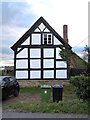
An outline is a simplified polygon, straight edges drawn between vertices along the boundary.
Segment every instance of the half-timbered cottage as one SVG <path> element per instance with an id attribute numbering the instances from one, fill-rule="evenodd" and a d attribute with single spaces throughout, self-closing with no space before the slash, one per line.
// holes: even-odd
<path id="1" fill-rule="evenodd" d="M 14 52 L 14 74 L 16 78 L 16 79 L 21 80 L 64 80 L 69 78 L 69 69 L 66 61 L 62 59 L 60 55 L 59 54 L 61 50 L 60 48 L 60 44 L 65 45 L 66 43 L 69 47 L 71 49 L 70 45 L 67 42 L 67 27 L 68 26 L 64 25 L 64 38 L 61 37 L 47 22 L 43 17 L 40 17 L 34 24 L 19 40 L 11 47 Z"/>

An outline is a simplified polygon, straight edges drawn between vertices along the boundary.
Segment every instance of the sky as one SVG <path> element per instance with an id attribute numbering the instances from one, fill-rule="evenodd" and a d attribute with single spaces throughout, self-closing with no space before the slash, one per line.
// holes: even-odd
<path id="1" fill-rule="evenodd" d="M 4 2 L 0 2 L 0 17 L 2 21 L 0 21 L 0 25 L 1 27 L 0 32 L 2 32 L 2 34 L 0 37 L 0 66 L 8 66 L 8 65 L 12 66 L 14 62 L 13 59 L 14 52 L 12 51 L 10 47 L 29 29 L 40 16 L 44 17 L 49 24 L 59 33 L 62 38 L 63 36 L 63 25 L 66 24 L 68 25 L 68 35 L 69 43 L 72 47 L 72 50 L 77 53 L 80 57 L 82 57 L 84 48 L 88 43 L 88 0 L 64 0 L 25 0 L 19 1 L 15 0 L 1 0 Z"/>

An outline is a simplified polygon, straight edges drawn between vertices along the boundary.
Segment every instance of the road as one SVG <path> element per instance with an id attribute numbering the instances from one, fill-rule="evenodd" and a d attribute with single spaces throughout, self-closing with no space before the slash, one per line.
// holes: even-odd
<path id="1" fill-rule="evenodd" d="M 88 115 L 84 115 L 74 114 L 64 114 L 56 113 L 52 114 L 46 113 L 21 113 L 11 112 L 7 112 L 9 113 L 4 113 L 2 114 L 2 118 L 88 118 Z"/>

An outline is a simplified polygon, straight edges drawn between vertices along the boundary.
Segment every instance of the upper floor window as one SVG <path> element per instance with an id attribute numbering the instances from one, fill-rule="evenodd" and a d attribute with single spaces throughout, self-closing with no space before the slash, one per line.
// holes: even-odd
<path id="1" fill-rule="evenodd" d="M 43 44 L 47 45 L 48 44 L 52 44 L 52 34 L 44 34 L 43 37 Z"/>

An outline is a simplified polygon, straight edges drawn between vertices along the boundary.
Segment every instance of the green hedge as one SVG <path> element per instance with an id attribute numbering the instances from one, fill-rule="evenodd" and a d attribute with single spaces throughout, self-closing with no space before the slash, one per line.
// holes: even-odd
<path id="1" fill-rule="evenodd" d="M 83 75 L 80 76 L 71 77 L 70 79 L 70 83 L 75 86 L 77 87 L 76 93 L 78 97 L 84 100 L 90 100 L 90 94 L 89 96 L 90 90 L 89 85 L 90 87 L 89 83 L 90 77 L 86 77 Z"/>

